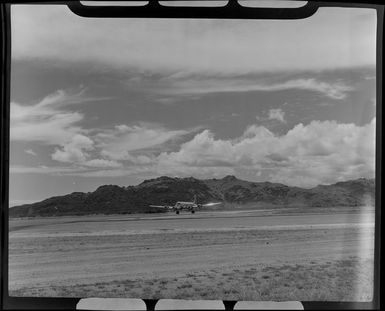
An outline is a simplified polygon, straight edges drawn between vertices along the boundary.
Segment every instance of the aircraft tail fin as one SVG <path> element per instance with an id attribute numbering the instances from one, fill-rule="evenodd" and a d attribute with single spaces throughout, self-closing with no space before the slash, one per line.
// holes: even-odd
<path id="1" fill-rule="evenodd" d="M 197 200 L 197 196 L 195 195 L 194 194 L 193 201 L 196 205 L 198 203 Z"/>

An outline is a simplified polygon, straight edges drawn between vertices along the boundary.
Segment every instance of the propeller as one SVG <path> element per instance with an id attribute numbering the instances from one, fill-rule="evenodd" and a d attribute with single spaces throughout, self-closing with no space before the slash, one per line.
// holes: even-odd
<path id="1" fill-rule="evenodd" d="M 222 203 L 220 202 L 212 202 L 210 203 L 202 204 L 202 206 L 214 206 L 217 205 Z"/>

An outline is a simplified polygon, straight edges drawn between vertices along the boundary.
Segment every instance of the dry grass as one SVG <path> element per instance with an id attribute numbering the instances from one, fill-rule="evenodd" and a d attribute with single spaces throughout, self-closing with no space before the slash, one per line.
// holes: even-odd
<path id="1" fill-rule="evenodd" d="M 264 301 L 268 300 L 281 301 L 289 300 L 314 301 L 370 301 L 372 297 L 373 271 L 373 260 L 366 260 L 355 257 L 350 257 L 345 260 L 323 261 L 309 261 L 299 264 L 270 265 L 272 266 L 260 265 L 241 267 L 234 267 L 230 269 L 213 269 L 206 271 L 191 271 L 182 277 L 173 278 L 135 279 L 121 281 L 105 282 L 72 286 L 53 286 L 26 288 L 10 291 L 11 296 L 31 296 L 82 297 L 136 297 L 157 299 L 162 298 L 195 299 L 257 300 Z"/>

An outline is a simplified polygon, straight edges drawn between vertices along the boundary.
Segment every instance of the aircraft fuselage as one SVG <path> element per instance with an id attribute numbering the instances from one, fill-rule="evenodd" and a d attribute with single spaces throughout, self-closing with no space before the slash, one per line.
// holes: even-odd
<path id="1" fill-rule="evenodd" d="M 199 205 L 193 202 L 182 202 L 180 201 L 175 203 L 174 208 L 176 210 L 184 210 L 182 209 L 191 210 L 198 209 L 199 207 Z"/>

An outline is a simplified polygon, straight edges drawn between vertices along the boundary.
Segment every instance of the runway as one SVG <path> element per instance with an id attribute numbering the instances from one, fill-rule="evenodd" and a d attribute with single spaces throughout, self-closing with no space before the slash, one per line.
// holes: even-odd
<path id="1" fill-rule="evenodd" d="M 179 232 L 221 230 L 259 229 L 270 230 L 276 229 L 305 228 L 309 226 L 325 227 L 332 226 L 372 226 L 374 222 L 374 213 L 369 212 L 363 213 L 330 213 L 324 214 L 318 213 L 271 215 L 271 210 L 258 210 L 256 211 L 232 211 L 202 212 L 195 214 L 185 213 L 178 215 L 172 213 L 160 214 L 120 215 L 108 216 L 98 215 L 74 217 L 52 217 L 11 220 L 9 226 L 10 236 L 16 237 L 27 236 L 49 236 L 82 235 L 94 234 L 99 235 L 163 233 L 167 231 Z"/>
<path id="2" fill-rule="evenodd" d="M 11 290 L 60 286 L 76 286 L 82 284 L 94 284 L 102 282 L 117 282 L 127 280 L 174 278 L 178 279 L 190 273 L 205 273 L 214 269 L 222 272 L 246 269 L 259 265 L 267 266 L 308 263 L 313 260 L 323 262 L 353 258 L 369 259 L 373 257 L 374 233 L 374 213 L 322 213 L 273 215 L 266 211 L 241 211 L 237 212 L 201 212 L 194 214 L 163 214 L 111 216 L 66 217 L 10 220 L 9 280 Z"/>

